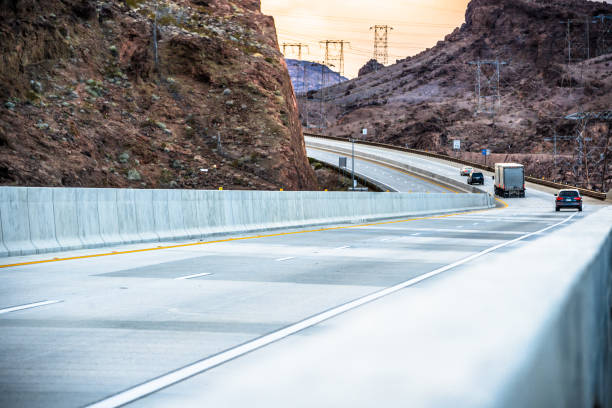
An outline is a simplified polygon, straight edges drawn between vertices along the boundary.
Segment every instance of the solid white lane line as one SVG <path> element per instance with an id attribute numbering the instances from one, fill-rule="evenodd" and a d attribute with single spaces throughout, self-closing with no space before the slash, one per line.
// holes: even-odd
<path id="1" fill-rule="evenodd" d="M 211 275 L 211 273 L 199 273 L 201 274 L 197 274 L 186 276 L 175 278 L 175 280 L 185 280 L 200 277 Z"/>
<path id="2" fill-rule="evenodd" d="M 288 260 L 295 259 L 295 257 L 288 257 L 284 258 L 276 259 L 277 262 L 287 261 Z"/>
<path id="3" fill-rule="evenodd" d="M 61 300 L 52 300 L 48 301 L 42 301 L 34 303 L 11 307 L 3 309 L 0 309 L 0 314 L 3 314 L 22 310 L 39 307 L 47 305 L 59 303 L 64 302 Z"/>
<path id="4" fill-rule="evenodd" d="M 366 229 L 390 231 L 395 231 L 399 232 L 404 231 L 417 231 L 426 232 L 449 233 L 462 233 L 485 234 L 515 235 L 521 235 L 528 234 L 528 231 L 510 231 L 488 230 L 466 229 L 458 229 L 436 228 L 412 228 L 390 227 L 379 227 L 374 226 L 370 227 L 359 227 L 359 229 L 363 228 Z"/>
<path id="5" fill-rule="evenodd" d="M 458 261 L 385 289 L 349 302 L 253 340 L 191 364 L 167 374 L 156 378 L 88 406 L 88 408 L 116 408 L 129 403 L 220 365 L 318 324 L 324 321 L 399 291 L 490 253 L 561 225 L 572 219 L 578 213 L 576 213 L 560 222 L 540 230 L 494 246 Z"/>
<path id="6" fill-rule="evenodd" d="M 336 250 L 340 250 L 350 248 L 350 246 L 344 246 L 340 247 L 334 249 Z"/>
<path id="7" fill-rule="evenodd" d="M 412 236 L 417 236 L 421 234 L 419 233 L 416 233 L 412 234 Z"/>

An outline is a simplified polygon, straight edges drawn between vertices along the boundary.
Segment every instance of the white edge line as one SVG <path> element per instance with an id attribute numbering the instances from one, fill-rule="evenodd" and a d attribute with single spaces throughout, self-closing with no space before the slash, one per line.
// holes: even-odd
<path id="1" fill-rule="evenodd" d="M 50 300 L 48 301 L 42 301 L 34 303 L 17 306 L 7 308 L 3 309 L 0 309 L 0 314 L 3 314 L 22 310 L 39 307 L 47 305 L 59 303 L 64 302 L 61 300 Z"/>
<path id="2" fill-rule="evenodd" d="M 379 184 L 386 187 L 391 191 L 396 192 L 400 192 L 396 188 L 390 185 L 385 182 L 381 181 L 370 176 L 366 176 L 366 175 L 356 170 L 355 171 L 355 175 L 359 176 L 365 179 Z M 328 162 L 322 159 L 318 159 L 314 158 L 316 160 L 320 160 L 333 165 L 335 166 L 336 162 Z M 327 151 L 325 150 L 317 149 L 315 148 L 311 148 L 313 149 L 321 151 Z M 340 156 L 343 153 L 333 153 L 331 154 L 336 154 Z M 355 161 L 359 160 L 356 157 Z M 381 167 L 383 166 L 378 166 Z"/>
<path id="3" fill-rule="evenodd" d="M 199 273 L 201 274 L 197 274 L 186 276 L 175 278 L 175 280 L 185 280 L 189 279 L 211 275 L 211 273 Z"/>
<path id="4" fill-rule="evenodd" d="M 288 260 L 295 259 L 295 257 L 288 257 L 284 258 L 276 259 L 277 262 L 287 261 Z"/>
<path id="5" fill-rule="evenodd" d="M 350 248 L 350 246 L 343 246 L 341 247 L 335 248 L 335 250 L 339 250 L 346 249 Z"/>
<path id="6" fill-rule="evenodd" d="M 266 335 L 199 361 L 131 388 L 105 399 L 87 406 L 87 408 L 117 408 L 177 383 L 260 348 L 275 342 L 334 317 L 356 308 L 394 293 L 459 266 L 497 250 L 559 226 L 571 220 L 577 213 L 556 224 L 547 227 L 543 229 L 497 245 L 450 264 L 414 278 L 331 309 Z"/>

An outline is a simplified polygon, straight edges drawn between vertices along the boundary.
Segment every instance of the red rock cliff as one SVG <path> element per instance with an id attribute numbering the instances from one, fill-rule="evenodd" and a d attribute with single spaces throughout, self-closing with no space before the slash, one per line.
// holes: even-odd
<path id="1" fill-rule="evenodd" d="M 315 189 L 316 181 L 307 160 L 294 96 L 287 70 L 278 48 L 273 18 L 261 15 L 259 1 L 191 0 L 157 1 L 129 0 L 119 1 L 51 0 L 43 2 L 32 0 L 0 1 L 0 183 L 6 185 L 80 186 L 99 187 L 145 187 L 287 189 Z"/>

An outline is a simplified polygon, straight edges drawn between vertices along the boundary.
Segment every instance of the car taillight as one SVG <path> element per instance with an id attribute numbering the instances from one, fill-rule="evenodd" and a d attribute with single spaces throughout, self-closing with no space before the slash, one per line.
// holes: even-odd
<path id="1" fill-rule="evenodd" d="M 563 200 L 562 197 L 557 197 L 556 201 L 562 201 Z"/>
<path id="2" fill-rule="evenodd" d="M 581 197 L 575 197 L 576 202 L 577 201 L 581 201 Z"/>

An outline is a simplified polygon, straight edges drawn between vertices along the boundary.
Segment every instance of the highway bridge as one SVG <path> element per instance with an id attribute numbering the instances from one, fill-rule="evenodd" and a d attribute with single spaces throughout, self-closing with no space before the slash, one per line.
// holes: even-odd
<path id="1" fill-rule="evenodd" d="M 36 207 L 37 192 L 1 190 L 0 211 L 6 257 L 0 259 L 0 407 L 213 407 L 414 406 L 423 407 L 612 406 L 611 383 L 612 208 L 599 201 L 587 198 L 583 212 L 554 212 L 553 191 L 529 184 L 526 199 L 491 200 L 491 176 L 481 190 L 468 187 L 455 164 L 377 147 L 356 145 L 356 171 L 398 193 L 281 193 L 237 196 L 237 203 L 250 199 L 250 212 L 235 230 L 216 223 L 213 236 L 203 235 L 201 226 L 188 227 L 187 206 L 177 207 L 183 214 L 182 233 L 171 239 L 157 231 L 153 238 L 138 240 L 117 226 L 121 245 L 108 238 L 103 248 L 82 243 L 69 251 L 59 230 L 70 211 L 59 217 L 59 192 L 50 191 L 55 208 Z M 306 138 L 309 156 L 334 165 L 352 149 L 348 142 Z M 18 192 L 40 214 L 51 210 L 49 218 L 28 214 L 29 240 L 7 237 L 7 222 L 15 229 L 25 227 L 19 223 Z M 45 240 L 32 238 L 37 227 L 31 222 L 50 223 L 55 220 L 54 231 Z M 224 212 L 227 223 L 242 210 L 232 200 L 233 212 Z M 321 200 L 329 212 L 307 214 Z M 285 206 L 305 202 L 299 211 L 284 213 Z M 121 215 L 122 193 L 117 191 L 115 213 Z M 109 204 L 97 198 L 98 217 Z M 154 191 L 151 218 L 158 217 Z M 287 218 L 298 212 L 300 220 L 292 225 Z M 167 192 L 168 211 L 172 217 L 172 196 Z M 136 206 L 132 218 L 146 217 Z M 236 192 L 214 192 L 216 199 Z M 414 204 L 431 203 L 430 209 Z M 206 198 L 195 195 L 198 204 Z M 204 218 L 221 218 L 211 213 Z"/>

